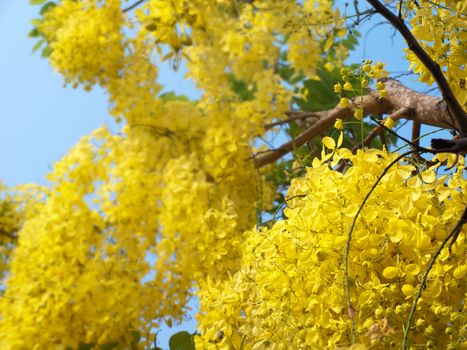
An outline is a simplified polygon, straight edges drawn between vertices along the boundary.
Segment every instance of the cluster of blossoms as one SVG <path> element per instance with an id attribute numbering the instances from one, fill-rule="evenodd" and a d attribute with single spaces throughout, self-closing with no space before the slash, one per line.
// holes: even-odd
<path id="1" fill-rule="evenodd" d="M 421 44 L 423 48 L 440 67 L 447 78 L 449 84 L 457 99 L 464 108 L 467 108 L 467 95 L 466 86 L 467 72 L 465 63 L 466 59 L 466 52 L 465 39 L 467 4 L 465 1 L 446 0 L 437 1 L 421 0 L 417 2 L 411 1 L 405 1 L 407 8 L 415 13 L 410 19 L 410 24 L 412 28 L 412 32 Z M 431 74 L 420 61 L 411 51 L 407 50 L 406 58 L 411 62 L 410 68 L 416 73 L 420 75 L 419 80 L 428 84 L 434 83 L 434 79 Z"/>
<path id="2" fill-rule="evenodd" d="M 348 108 L 351 104 L 351 98 L 364 95 L 367 90 L 370 79 L 387 77 L 388 73 L 384 68 L 384 64 L 380 62 L 373 64 L 371 60 L 365 60 L 362 65 L 358 65 L 348 68 L 342 68 L 340 72 L 343 82 L 334 85 L 334 92 L 338 93 L 341 96 L 340 101 L 340 106 L 343 108 Z M 358 99 L 354 101 L 357 105 L 352 107 L 354 108 L 354 117 L 358 120 L 362 120 L 364 113 L 362 106 L 358 106 Z M 377 81 L 376 86 L 379 91 L 381 98 L 387 97 L 387 92 L 384 88 L 384 83 L 380 81 Z"/>
<path id="3" fill-rule="evenodd" d="M 110 79 L 117 79 L 123 62 L 124 46 L 122 28 L 124 19 L 120 6 L 121 0 L 107 0 L 105 6 L 99 6 L 99 1 L 93 0 L 78 1 L 68 0 L 63 0 L 60 5 L 53 8 L 45 14 L 44 22 L 40 24 L 38 29 L 44 34 L 50 44 L 52 51 L 50 58 L 52 64 L 57 71 L 64 76 L 65 80 L 75 85 L 84 84 L 86 89 L 97 83 L 102 84 Z"/>
<path id="4" fill-rule="evenodd" d="M 9 258 L 13 247 L 11 243 L 16 234 L 19 229 L 22 218 L 18 211 L 18 205 L 14 200 L 7 192 L 7 190 L 0 181 L 0 279 L 5 279 L 9 266 Z"/>
<path id="5" fill-rule="evenodd" d="M 179 2 L 150 1 L 136 17 L 143 25 L 135 37 L 123 37 L 123 26 L 132 24 L 124 21 L 120 1 L 77 1 L 65 0 L 48 12 L 39 28 L 47 38 L 52 49 L 51 63 L 68 81 L 89 87 L 96 83 L 107 89 L 112 106 L 111 114 L 126 121 L 121 135 L 113 135 L 106 129 L 98 130 L 91 138 L 85 138 L 58 163 L 50 175 L 51 187 L 45 202 L 37 204 L 22 228 L 10 267 L 5 297 L 0 300 L 2 334 L 0 338 L 0 347 L 7 349 L 29 349 L 33 338 L 36 349 L 49 349 L 51 344 L 59 348 L 77 348 L 82 344 L 131 344 L 135 332 L 141 335 L 141 346 L 149 346 L 153 339 L 151 332 L 165 320 L 182 319 L 194 288 L 209 275 L 221 279 L 235 271 L 239 259 L 242 233 L 254 225 L 259 203 L 272 203 L 272 192 L 252 163 L 245 161 L 253 151 L 249 141 L 262 130 L 262 124 L 282 114 L 288 108 L 290 95 L 272 68 L 280 53 L 274 45 L 273 18 L 285 21 L 283 8 L 289 6 L 287 1 L 278 2 L 278 9 L 259 11 L 246 4 L 239 14 L 230 12 L 231 3 L 221 4 L 215 1 L 193 1 L 189 10 Z M 159 36 L 158 47 L 167 43 L 170 50 L 180 50 L 173 33 L 180 30 L 193 36 L 193 46 L 183 48 L 190 57 L 189 74 L 205 92 L 198 106 L 182 101 L 165 102 L 157 96 L 162 88 L 157 83 L 157 69 L 151 53 L 154 48 L 154 35 Z M 228 78 L 232 73 L 258 87 L 253 100 L 241 102 L 229 91 Z M 258 45 L 234 44 L 245 35 Z M 270 58 L 269 69 L 263 69 L 264 55 Z M 204 25 L 200 22 L 207 16 L 214 19 Z M 167 38 L 158 31 L 167 31 Z M 311 35 L 309 40 L 320 40 Z"/>
<path id="6" fill-rule="evenodd" d="M 287 219 L 276 222 L 272 228 L 247 231 L 244 235 L 241 269 L 225 281 L 208 280 L 201 293 L 201 312 L 198 317 L 201 333 L 196 339 L 197 348 L 205 349 L 261 349 L 267 347 L 273 349 L 321 349 L 348 348 L 351 343 L 351 323 L 344 296 L 344 249 L 350 225 L 363 199 L 384 169 L 396 158 L 396 154 L 376 150 L 360 151 L 354 156 L 348 149 L 335 149 L 335 142 L 325 142 L 332 151 L 315 160 L 304 177 L 293 180 L 288 196 L 288 207 L 283 211 Z M 432 255 L 457 221 L 465 205 L 464 192 L 467 186 L 462 173 L 464 161 L 460 161 L 456 172 L 449 176 L 436 177 L 440 163 L 420 173 L 407 159 L 389 170 L 365 205 L 354 230 L 349 259 L 350 298 L 354 309 L 350 312 L 356 323 L 358 348 L 385 349 L 399 346 L 403 328 L 423 274 Z M 460 349 L 466 338 L 465 279 L 467 271 L 464 230 L 450 252 L 446 247 L 436 261 L 416 310 L 415 321 L 410 337 L 412 345 L 443 349 Z M 331 168 L 344 158 L 354 165 L 343 174 Z"/>

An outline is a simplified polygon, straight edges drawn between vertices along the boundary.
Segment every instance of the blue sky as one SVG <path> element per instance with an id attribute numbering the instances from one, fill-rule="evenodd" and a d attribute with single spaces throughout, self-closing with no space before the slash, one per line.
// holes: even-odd
<path id="1" fill-rule="evenodd" d="M 52 164 L 62 156 L 83 136 L 105 123 L 113 123 L 108 113 L 107 97 L 98 88 L 89 93 L 64 87 L 62 78 L 52 70 L 47 61 L 41 58 L 39 54 L 31 55 L 31 49 L 35 42 L 26 36 L 31 29 L 30 20 L 37 15 L 38 8 L 29 5 L 27 0 L 2 0 L 0 4 L 0 33 L 2 50 L 0 54 L 0 100 L 1 104 L 0 125 L 0 180 L 9 185 L 13 185 L 31 182 L 45 184 L 45 176 L 51 168 Z M 391 72 L 407 71 L 408 63 L 404 61 L 402 49 L 405 45 L 398 35 L 391 39 L 393 32 L 388 25 L 377 26 L 369 32 L 370 28 L 383 20 L 377 17 L 359 30 L 363 35 L 360 46 L 348 62 L 360 62 L 363 58 L 388 63 L 387 69 Z M 183 79 L 183 69 L 176 73 L 165 66 L 160 72 L 160 82 L 165 85 L 165 91 L 174 90 L 181 94 L 192 96 L 197 95 L 192 83 Z M 167 347 L 167 339 L 175 330 L 161 332 L 159 339 L 163 347 Z M 414 77 L 403 79 L 405 83 L 414 86 Z M 194 330 L 194 323 L 184 325 L 182 329 Z"/>

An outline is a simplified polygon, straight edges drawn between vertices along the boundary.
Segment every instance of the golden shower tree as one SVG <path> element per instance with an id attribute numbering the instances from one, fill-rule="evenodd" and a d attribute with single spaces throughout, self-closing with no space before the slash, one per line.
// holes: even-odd
<path id="1" fill-rule="evenodd" d="M 98 85 L 107 92 L 111 115 L 122 125 L 117 133 L 102 127 L 85 137 L 52 167 L 47 188 L 26 186 L 4 191 L 0 205 L 0 226 L 3 294 L 0 300 L 0 344 L 2 349 L 156 349 L 155 334 L 162 323 L 180 321 L 188 314 L 187 301 L 199 298 L 198 329 L 193 341 L 198 349 L 386 349 L 390 347 L 456 349 L 466 345 L 466 260 L 464 223 L 467 219 L 463 155 L 467 149 L 466 90 L 466 1 L 447 0 L 355 1 L 351 16 L 329 0 L 142 0 L 131 3 L 119 0 L 30 0 L 42 7 L 31 36 L 67 85 L 88 90 Z M 388 76 L 382 63 L 366 61 L 357 65 L 342 65 L 356 43 L 358 24 L 374 15 L 389 21 L 408 43 L 406 58 L 422 83 L 436 83 L 442 97 L 429 96 L 410 89 Z M 158 63 L 167 60 L 174 69 L 186 63 L 187 75 L 202 93 L 198 101 L 163 92 L 158 81 Z M 401 118 L 413 121 L 413 140 L 407 140 L 411 150 L 401 155 L 387 151 L 396 138 L 390 130 Z M 418 146 L 422 123 L 457 132 L 455 139 L 433 139 L 431 150 Z M 265 140 L 278 133 L 289 138 L 283 145 L 270 145 Z"/>

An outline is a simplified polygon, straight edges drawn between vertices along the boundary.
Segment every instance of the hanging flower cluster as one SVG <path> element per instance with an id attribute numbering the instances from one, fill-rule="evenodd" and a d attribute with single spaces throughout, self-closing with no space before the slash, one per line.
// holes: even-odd
<path id="1" fill-rule="evenodd" d="M 336 144 L 328 140 L 323 144 L 332 149 L 316 160 L 303 178 L 295 179 L 289 191 L 285 219 L 276 222 L 271 229 L 250 230 L 244 234 L 241 269 L 224 281 L 208 280 L 201 292 L 200 334 L 196 339 L 197 349 L 265 348 L 284 349 L 292 348 L 299 349 L 349 348 L 351 344 L 351 318 L 355 319 L 359 348 L 384 349 L 400 346 L 404 325 L 429 259 L 458 220 L 465 206 L 464 192 L 467 185 L 462 173 L 464 159 L 458 163 L 458 170 L 450 176 L 437 176 L 438 164 L 420 173 L 408 159 L 390 168 L 365 205 L 354 229 L 349 258 L 350 299 L 354 310 L 348 310 L 344 295 L 344 253 L 349 227 L 363 199 L 385 168 L 398 155 L 376 150 L 360 151 L 354 156 L 348 149 L 335 149 Z M 410 345 L 443 349 L 459 349 L 466 340 L 465 280 L 467 269 L 464 230 L 452 247 L 451 254 L 446 247 L 436 261 L 416 310 Z M 342 159 L 354 164 L 343 174 L 331 169 Z"/>
<path id="2" fill-rule="evenodd" d="M 447 0 L 437 1 L 435 5 L 432 1 L 422 0 L 416 3 L 412 1 L 406 1 L 406 6 L 416 14 L 410 18 L 410 23 L 413 33 L 424 49 L 430 56 L 441 68 L 446 77 L 451 88 L 460 104 L 466 109 L 467 107 L 467 98 L 466 85 L 467 73 L 465 65 L 467 57 L 466 51 L 465 38 L 467 3 L 460 1 Z M 434 79 L 431 74 L 411 51 L 407 50 L 407 58 L 411 63 L 410 68 L 419 75 L 419 80 L 432 85 Z"/>
<path id="3" fill-rule="evenodd" d="M 86 89 L 90 89 L 95 84 L 102 84 L 111 79 L 118 79 L 118 75 L 123 63 L 124 46 L 122 28 L 124 18 L 120 8 L 121 0 L 107 0 L 105 6 L 99 5 L 99 1 L 95 0 L 76 1 L 72 0 L 63 0 L 59 6 L 55 6 L 45 14 L 45 18 L 38 28 L 45 36 L 49 42 L 52 50 L 50 57 L 51 63 L 58 72 L 64 76 L 66 82 L 73 83 L 75 87 L 79 84 L 84 84 Z"/>

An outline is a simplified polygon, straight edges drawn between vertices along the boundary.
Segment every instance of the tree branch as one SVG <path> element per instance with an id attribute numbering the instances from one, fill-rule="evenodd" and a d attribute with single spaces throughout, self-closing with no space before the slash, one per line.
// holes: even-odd
<path id="1" fill-rule="evenodd" d="M 403 37 L 406 41 L 409 48 L 417 57 L 429 71 L 437 83 L 440 89 L 444 99 L 452 116 L 455 120 L 462 137 L 467 137 L 467 115 L 455 97 L 440 67 L 427 53 L 421 46 L 417 39 L 413 35 L 405 23 L 403 19 L 398 17 L 389 10 L 379 0 L 367 0 L 367 2 L 371 4 L 375 10 L 390 22 L 393 26 Z"/>
<path id="2" fill-rule="evenodd" d="M 290 111 L 286 113 L 288 117 L 287 119 L 282 120 L 264 125 L 265 130 L 268 130 L 276 126 L 282 125 L 294 121 L 303 121 L 307 119 L 316 119 L 320 117 L 318 113 L 309 112 L 305 113 L 296 111 Z"/>
<path id="3" fill-rule="evenodd" d="M 128 7 L 123 9 L 122 11 L 125 13 L 130 11 L 140 5 L 146 1 L 147 0 L 139 0 L 137 1 L 133 4 Z"/>
<path id="4" fill-rule="evenodd" d="M 407 87 L 395 79 L 385 78 L 384 81 L 388 97 L 381 99 L 377 91 L 373 91 L 368 95 L 358 97 L 352 100 L 351 108 L 343 108 L 338 105 L 334 109 L 318 112 L 313 112 L 312 117 L 317 120 L 295 138 L 279 147 L 253 156 L 256 166 L 260 167 L 271 163 L 304 144 L 327 129 L 331 127 L 337 118 L 344 119 L 352 118 L 355 108 L 363 108 L 365 115 L 391 115 L 411 120 L 420 124 L 425 124 L 447 129 L 460 128 L 455 119 L 453 121 L 447 109 L 446 102 L 440 98 L 420 93 Z M 310 117 L 309 113 L 295 111 L 296 120 L 300 113 L 308 119 Z"/>

